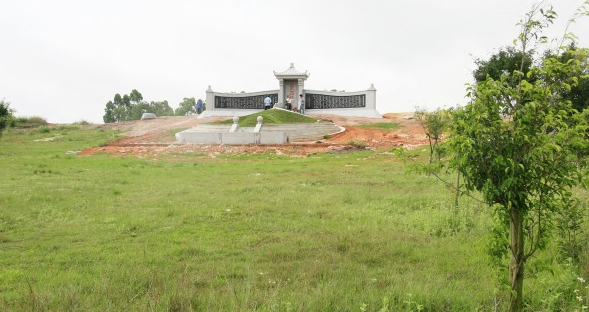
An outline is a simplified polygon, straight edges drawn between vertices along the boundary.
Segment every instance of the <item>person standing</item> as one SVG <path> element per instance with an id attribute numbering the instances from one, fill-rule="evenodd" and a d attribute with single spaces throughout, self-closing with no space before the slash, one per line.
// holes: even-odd
<path id="1" fill-rule="evenodd" d="M 200 99 L 199 98 L 196 104 L 196 111 L 199 116 L 202 112 L 203 108 L 203 101 Z"/>
<path id="2" fill-rule="evenodd" d="M 271 96 L 267 96 L 264 100 L 264 109 L 267 110 L 271 108 L 272 101 L 270 97 Z"/>
<path id="3" fill-rule="evenodd" d="M 290 111 L 291 109 L 292 111 L 292 99 L 289 94 L 289 96 L 286 99 L 286 109 Z"/>
<path id="4" fill-rule="evenodd" d="M 305 104 L 303 96 L 303 94 L 300 94 L 299 98 L 299 102 L 298 104 L 299 108 L 299 112 L 304 115 L 305 113 Z"/>

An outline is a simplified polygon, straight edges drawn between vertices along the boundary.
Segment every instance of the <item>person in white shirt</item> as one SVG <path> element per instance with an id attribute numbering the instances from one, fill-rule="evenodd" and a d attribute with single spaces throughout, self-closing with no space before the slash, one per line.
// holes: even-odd
<path id="1" fill-rule="evenodd" d="M 264 100 L 264 109 L 267 110 L 271 108 L 272 101 L 270 97 L 268 95 Z"/>

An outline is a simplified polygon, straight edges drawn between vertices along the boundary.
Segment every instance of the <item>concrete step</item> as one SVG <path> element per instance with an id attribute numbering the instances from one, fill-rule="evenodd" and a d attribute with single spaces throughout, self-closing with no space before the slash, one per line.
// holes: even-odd
<path id="1" fill-rule="evenodd" d="M 340 132 L 342 128 L 332 123 L 319 123 L 315 124 L 284 124 L 282 125 L 270 124 L 262 126 L 261 132 L 284 132 L 288 137 L 290 142 L 301 142 L 321 140 L 327 135 L 331 135 Z M 191 132 L 228 132 L 232 125 L 224 125 L 202 124 L 190 129 Z M 238 132 L 253 132 L 255 127 L 244 127 L 239 128 Z"/>

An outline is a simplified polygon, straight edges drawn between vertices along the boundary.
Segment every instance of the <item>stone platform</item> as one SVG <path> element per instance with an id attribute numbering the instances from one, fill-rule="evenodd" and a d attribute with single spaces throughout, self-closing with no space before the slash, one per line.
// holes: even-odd
<path id="1" fill-rule="evenodd" d="M 241 127 L 235 132 L 230 132 L 232 125 L 203 124 L 181 132 L 176 134 L 176 138 L 179 143 L 196 144 L 218 144 L 237 145 L 260 144 L 286 144 L 292 142 L 303 142 L 314 141 L 323 139 L 327 136 L 344 131 L 345 129 L 332 123 L 316 123 L 312 124 L 263 124 L 259 132 L 255 132 L 255 127 Z"/>

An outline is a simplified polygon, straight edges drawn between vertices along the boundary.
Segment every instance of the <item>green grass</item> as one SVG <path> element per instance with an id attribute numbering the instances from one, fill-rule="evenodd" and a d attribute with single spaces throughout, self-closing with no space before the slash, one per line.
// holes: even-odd
<path id="1" fill-rule="evenodd" d="M 453 208 L 453 196 L 444 186 L 425 176 L 406 174 L 407 166 L 390 155 L 364 151 L 348 154 L 323 154 L 306 157 L 236 154 L 211 159 L 198 152 L 158 157 L 159 161 L 106 155 L 76 156 L 67 152 L 99 145 L 115 137 L 116 133 L 71 127 L 43 133 L 32 130 L 9 130 L 0 141 L 0 311 L 362 311 L 379 311 L 388 304 L 389 311 L 416 311 L 418 304 L 426 311 L 493 311 L 494 273 L 485 251 L 491 217 L 485 207 L 468 198 L 462 198 L 459 209 Z M 534 273 L 526 282 L 529 310 L 564 311 L 573 306 L 569 301 L 575 280 L 570 267 L 556 263 L 552 249 L 540 254 L 537 267 L 548 266 L 553 273 Z"/>
<path id="2" fill-rule="evenodd" d="M 12 127 L 23 128 L 30 128 L 34 127 L 45 126 L 48 124 L 46 120 L 45 119 L 41 117 L 34 116 L 32 117 L 17 117 L 13 120 L 11 125 Z"/>
<path id="3" fill-rule="evenodd" d="M 301 114 L 279 109 L 270 109 L 257 113 L 241 117 L 239 121 L 239 126 L 244 127 L 252 127 L 256 125 L 258 116 L 263 116 L 263 123 L 268 124 L 284 124 L 307 123 L 314 123 L 318 122 L 314 119 Z M 234 120 L 229 119 L 218 122 L 224 124 L 232 124 Z"/>
<path id="4" fill-rule="evenodd" d="M 397 129 L 401 126 L 397 123 L 389 122 L 379 122 L 381 123 L 367 124 L 356 126 L 360 128 L 374 129 L 391 130 Z"/>

